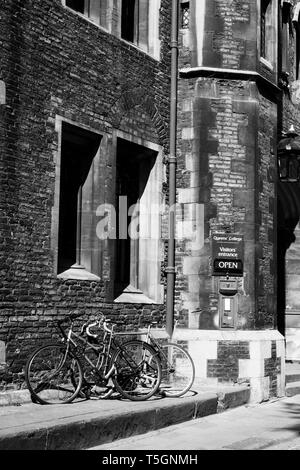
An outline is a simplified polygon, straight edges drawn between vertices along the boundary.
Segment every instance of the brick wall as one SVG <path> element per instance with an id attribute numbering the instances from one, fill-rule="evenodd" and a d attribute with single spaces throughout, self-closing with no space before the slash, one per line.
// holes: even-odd
<path id="1" fill-rule="evenodd" d="M 156 61 L 133 46 L 111 35 L 63 7 L 60 0 L 1 0 L 0 36 L 1 56 L 0 80 L 5 82 L 7 91 L 6 104 L 0 104 L 0 137 L 1 149 L 0 172 L 1 185 L 0 200 L 1 207 L 0 228 L 0 341 L 4 341 L 10 380 L 18 381 L 29 349 L 53 336 L 53 320 L 63 316 L 72 309 L 83 310 L 90 316 L 99 309 L 108 314 L 125 317 L 128 328 L 135 327 L 146 318 L 152 317 L 163 321 L 164 306 L 160 305 L 153 306 L 133 305 L 112 305 L 106 301 L 110 283 L 107 275 L 99 282 L 57 279 L 53 265 L 54 254 L 51 248 L 51 225 L 55 183 L 55 156 L 58 149 L 58 136 L 54 126 L 57 115 L 83 126 L 111 135 L 116 128 L 161 145 L 167 155 L 168 149 L 169 71 L 170 3 L 165 0 L 161 3 L 160 20 L 161 62 Z M 104 259 L 103 272 L 110 261 Z"/>

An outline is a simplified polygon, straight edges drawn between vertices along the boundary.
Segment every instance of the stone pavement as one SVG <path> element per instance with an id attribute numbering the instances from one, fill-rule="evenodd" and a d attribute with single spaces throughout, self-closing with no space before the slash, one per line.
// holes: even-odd
<path id="1" fill-rule="evenodd" d="M 290 397 L 286 397 L 267 401 L 260 404 L 249 404 L 233 409 L 228 412 L 209 416 L 172 426 L 142 435 L 135 436 L 95 447 L 90 450 L 112 451 L 112 455 L 123 455 L 124 451 L 136 451 L 150 454 L 149 450 L 155 449 L 155 452 L 166 450 L 171 451 L 198 450 L 202 451 L 221 450 L 256 450 L 281 450 L 300 450 L 300 394 Z M 269 456 L 266 464 L 270 465 Z M 258 461 L 261 463 L 261 456 Z"/>
<path id="2" fill-rule="evenodd" d="M 300 365 L 299 361 L 292 361 L 294 362 L 288 361 L 290 362 L 286 362 L 285 368 L 286 372 L 286 396 L 292 396 L 296 394 L 300 394 Z"/>
<path id="3" fill-rule="evenodd" d="M 28 395 L 24 392 L 19 392 L 19 398 L 12 394 L 5 398 L 2 394 L 2 403 L 12 403 L 6 406 L 0 406 L 0 450 L 74 450 L 85 449 L 126 437 L 144 433 L 157 429 L 217 413 L 245 404 L 249 401 L 250 391 L 249 387 L 236 385 L 232 386 L 219 386 L 202 386 L 196 387 L 181 398 L 166 398 L 156 397 L 144 402 L 135 402 L 117 398 L 106 400 L 78 400 L 66 405 L 39 405 L 28 402 Z"/>

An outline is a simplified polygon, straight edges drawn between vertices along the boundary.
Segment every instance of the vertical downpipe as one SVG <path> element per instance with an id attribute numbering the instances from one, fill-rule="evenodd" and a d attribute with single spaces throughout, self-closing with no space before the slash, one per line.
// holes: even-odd
<path id="1" fill-rule="evenodd" d="M 171 85 L 170 108 L 170 145 L 169 168 L 169 229 L 168 252 L 168 265 L 166 269 L 167 279 L 166 317 L 166 330 L 169 336 L 172 337 L 174 326 L 174 302 L 175 280 L 175 224 L 176 212 L 175 208 L 176 200 L 176 151 L 177 129 L 177 99 L 178 77 L 178 16 L 179 4 L 178 0 L 172 0 L 172 12 L 171 51 Z"/>
<path id="2" fill-rule="evenodd" d="M 76 239 L 76 266 L 81 266 L 81 235 L 82 215 L 82 186 L 81 184 L 78 191 L 77 202 L 77 218 Z"/>

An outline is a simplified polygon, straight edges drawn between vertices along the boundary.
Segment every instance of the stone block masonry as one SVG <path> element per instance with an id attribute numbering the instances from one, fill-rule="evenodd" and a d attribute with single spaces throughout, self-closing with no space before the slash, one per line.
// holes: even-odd
<path id="1" fill-rule="evenodd" d="M 183 31 L 181 38 L 183 45 L 180 56 L 178 154 L 178 198 L 186 204 L 196 203 L 202 206 L 203 239 L 197 248 L 191 249 L 191 238 L 179 239 L 177 262 L 180 275 L 177 279 L 176 311 L 181 324 L 190 328 L 179 333 L 189 339 L 189 348 L 195 360 L 197 377 L 201 380 L 224 382 L 244 382 L 251 384 L 252 401 L 260 401 L 276 395 L 281 397 L 284 392 L 284 339 L 276 330 L 276 178 L 276 141 L 279 99 L 280 93 L 276 86 L 276 74 L 266 68 L 259 54 L 259 12 L 256 1 L 250 0 L 243 3 L 232 0 L 206 0 L 192 3 L 190 35 Z M 233 301 L 228 300 L 233 323 L 225 327 L 222 321 L 223 307 L 218 276 L 214 275 L 213 264 L 212 236 L 214 232 L 238 234 L 243 237 L 243 271 L 240 277 L 229 276 L 238 288 Z"/>
<path id="2" fill-rule="evenodd" d="M 189 310 L 195 325 L 194 311 L 198 311 L 198 328 L 218 328 L 218 319 L 215 315 L 215 306 L 218 301 L 217 287 L 211 278 L 211 253 L 209 238 L 212 231 L 224 230 L 244 234 L 245 240 L 244 267 L 244 281 L 240 283 L 239 304 L 237 327 L 244 328 L 264 325 L 271 328 L 274 309 L 271 300 L 274 295 L 275 280 L 272 265 L 274 257 L 274 241 L 269 237 L 273 227 L 274 205 L 274 181 L 270 176 L 275 169 L 275 163 L 273 143 L 276 130 L 276 105 L 259 94 L 255 85 L 247 82 L 199 78 L 188 80 L 192 86 L 186 86 L 187 80 L 182 79 L 179 85 L 179 92 L 183 102 L 193 101 L 193 107 L 189 110 L 179 110 L 179 122 L 187 126 L 187 118 L 193 127 L 192 138 L 179 141 L 179 163 L 178 178 L 180 182 L 180 172 L 185 171 L 193 182 L 193 186 L 178 189 L 178 200 L 187 204 L 197 203 L 205 206 L 200 223 L 204 225 L 204 243 L 195 250 L 189 251 L 191 240 L 185 240 L 185 248 L 182 252 L 182 242 L 178 255 L 179 267 L 182 262 L 181 280 L 193 276 L 193 285 L 197 282 L 196 278 L 198 274 L 198 295 L 196 301 L 191 290 L 184 291 L 181 284 L 178 288 L 179 297 L 186 299 L 178 305 L 178 309 Z M 183 159 L 188 144 L 191 148 L 189 152 L 189 160 Z M 191 302 L 188 309 L 186 303 L 189 296 Z M 257 312 L 255 302 L 260 304 Z M 205 284 L 209 290 L 202 289 Z M 262 291 L 264 285 L 267 291 Z"/>
<path id="3" fill-rule="evenodd" d="M 196 374 L 196 383 L 208 385 L 225 384 L 241 384 L 248 385 L 250 389 L 250 402 L 255 403 L 264 401 L 274 397 L 281 397 L 285 395 L 285 368 L 284 345 L 280 333 L 274 330 L 264 331 L 210 331 L 189 329 L 176 332 L 174 337 L 186 342 L 195 362 Z"/>

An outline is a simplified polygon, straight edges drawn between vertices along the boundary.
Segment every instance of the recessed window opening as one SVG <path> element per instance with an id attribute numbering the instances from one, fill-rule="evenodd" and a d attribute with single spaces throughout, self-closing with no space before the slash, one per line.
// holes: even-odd
<path id="1" fill-rule="evenodd" d="M 66 6 L 67 6 L 72 9 L 83 14 L 85 10 L 85 0 L 66 0 Z"/>
<path id="2" fill-rule="evenodd" d="M 109 2 L 109 0 L 66 0 L 66 6 L 84 15 L 90 19 L 97 24 L 107 29 L 108 29 Z"/>
<path id="3" fill-rule="evenodd" d="M 147 270 L 150 265 L 151 259 L 151 241 L 141 237 L 141 233 L 145 233 L 145 226 L 152 223 L 155 223 L 153 219 L 154 215 L 150 213 L 150 204 L 152 198 L 153 201 L 153 177 L 152 173 L 157 157 L 157 152 L 148 148 L 142 146 L 119 138 L 117 144 L 116 181 L 117 232 L 116 249 L 115 290 L 114 288 L 116 298 L 127 288 L 133 290 L 139 290 L 148 295 L 149 274 L 147 274 Z M 120 213 L 119 197 L 127 197 L 127 214 Z M 128 234 L 128 232 L 136 236 L 132 239 Z M 141 214 L 145 209 L 149 211 L 147 214 Z M 130 226 L 137 231 L 130 232 Z M 135 205 L 140 203 L 140 207 Z"/>
<path id="4" fill-rule="evenodd" d="M 275 24 L 274 5 L 273 0 L 261 0 L 261 11 L 260 34 L 260 54 L 262 58 L 273 64 L 275 57 Z"/>
<path id="5" fill-rule="evenodd" d="M 290 27 L 291 21 L 291 3 L 284 2 L 281 9 L 282 16 L 281 27 L 281 36 L 282 62 L 281 67 L 283 72 L 289 73 L 289 47 L 290 35 L 293 35 L 293 31 Z"/>
<path id="6" fill-rule="evenodd" d="M 190 21 L 190 2 L 188 1 L 181 1 L 180 6 L 180 25 L 181 29 L 189 29 Z"/>
<path id="7" fill-rule="evenodd" d="M 161 0 L 62 0 L 64 5 L 75 12 L 87 18 L 95 24 L 100 26 L 109 32 L 135 45 L 140 49 L 158 59 L 160 50 L 159 27 L 160 4 Z M 185 21 L 188 20 L 185 13 Z"/>
<path id="8" fill-rule="evenodd" d="M 295 47 L 295 76 L 296 80 L 298 80 L 300 76 L 299 70 L 300 58 L 300 25 L 299 21 L 300 17 L 299 12 L 297 16 L 295 13 L 296 17 L 297 18 L 293 19 L 293 23 L 295 30 L 294 49 Z"/>
<path id="9" fill-rule="evenodd" d="M 60 175 L 59 219 L 58 240 L 58 274 L 63 272 L 75 265 L 79 266 L 83 264 L 87 255 L 83 251 L 83 239 L 89 237 L 83 224 L 84 211 L 83 213 L 84 202 L 87 198 L 86 193 L 91 191 L 91 184 L 94 159 L 100 146 L 101 136 L 92 132 L 88 131 L 67 123 L 62 123 L 62 130 L 61 156 Z M 93 212 L 90 207 L 87 212 Z"/>
<path id="10" fill-rule="evenodd" d="M 126 40 L 130 42 L 134 42 L 137 34 L 136 27 L 136 23 L 138 11 L 138 2 L 133 0 L 122 1 L 121 28 L 121 37 Z"/>
<path id="11" fill-rule="evenodd" d="M 126 40 L 135 44 L 145 50 L 148 50 L 149 18 L 149 0 L 122 0 L 121 17 L 121 37 Z"/>

